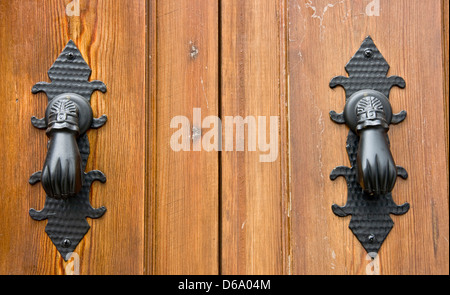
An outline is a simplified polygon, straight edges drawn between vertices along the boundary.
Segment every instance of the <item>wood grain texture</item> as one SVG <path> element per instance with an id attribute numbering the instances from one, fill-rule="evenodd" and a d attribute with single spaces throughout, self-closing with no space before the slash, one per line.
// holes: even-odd
<path id="1" fill-rule="evenodd" d="M 146 155 L 146 183 L 145 190 L 146 194 L 145 221 L 145 243 L 144 270 L 144 274 L 149 275 L 154 274 L 154 263 L 156 259 L 155 255 L 156 215 L 156 178 L 157 168 L 156 170 L 157 150 L 156 142 L 157 136 L 156 112 L 157 92 L 157 14 L 157 0 L 148 0 L 146 10 L 148 15 L 147 22 L 147 41 L 146 39 L 148 62 L 146 77 L 147 82 L 146 93 L 147 100 L 146 109 Z"/>
<path id="2" fill-rule="evenodd" d="M 42 209 L 46 197 L 40 184 L 34 186 L 28 185 L 28 178 L 34 172 L 41 169 L 46 153 L 46 133 L 36 129 L 30 123 L 31 116 L 43 117 L 47 101 L 45 94 L 31 95 L 31 88 L 37 81 L 48 81 L 47 71 L 68 41 L 73 39 L 92 70 L 91 79 L 104 80 L 108 89 L 106 94 L 93 93 L 91 102 L 95 117 L 107 113 L 108 123 L 100 129 L 88 131 L 91 152 L 86 170 L 100 169 L 108 176 L 105 184 L 94 183 L 91 190 L 91 202 L 94 207 L 106 206 L 107 211 L 101 219 L 93 220 L 88 219 L 91 228 L 76 250 L 80 258 L 80 274 L 139 274 L 143 273 L 144 215 L 145 132 L 143 128 L 145 121 L 145 74 L 146 70 L 145 47 L 145 1 L 80 1 L 80 16 L 66 16 L 66 6 L 71 1 L 0 1 L 0 69 L 0 88 L 2 92 L 0 103 L 3 113 L 0 117 L 2 141 L 0 145 L 4 158 L 1 162 L 1 168 L 5 173 L 1 180 L 0 206 L 2 214 L 2 224 L 0 228 L 0 274 L 64 274 L 72 269 L 73 260 L 65 263 L 45 233 L 46 221 L 40 222 L 33 221 L 27 213 L 30 208 Z"/>
<path id="3" fill-rule="evenodd" d="M 237 151 L 235 130 L 233 134 L 234 142 L 233 151 L 222 150 L 221 196 L 222 204 L 221 220 L 222 236 L 221 252 L 222 274 L 288 274 L 287 257 L 287 218 L 286 205 L 287 199 L 285 181 L 286 157 L 278 155 L 287 151 L 281 142 L 280 127 L 285 137 L 285 122 L 278 122 L 277 158 L 270 162 L 261 162 L 260 155 L 268 153 L 259 150 L 249 151 L 247 144 L 250 139 L 247 125 L 245 133 L 245 151 Z M 284 47 L 285 37 L 283 25 L 284 19 L 284 1 L 241 1 L 223 0 L 221 4 L 221 67 L 221 107 L 222 123 L 229 116 L 253 117 L 257 120 L 258 116 L 267 117 L 267 141 L 269 137 L 269 117 L 274 116 L 285 121 L 285 54 Z"/>
<path id="4" fill-rule="evenodd" d="M 379 15 L 367 16 L 367 6 L 379 1 L 327 0 L 120 0 L 80 0 L 80 16 L 67 16 L 66 7 L 72 0 L 0 0 L 0 148 L 2 152 L 0 188 L 0 274 L 69 274 L 75 261 L 64 262 L 45 232 L 46 221 L 38 222 L 29 218 L 28 209 L 44 207 L 45 196 L 41 185 L 30 186 L 27 179 L 34 172 L 41 169 L 47 152 L 45 132 L 34 128 L 30 121 L 31 116 L 43 117 L 47 101 L 45 94 L 31 95 L 31 87 L 38 81 L 48 81 L 47 71 L 69 40 L 73 39 L 92 70 L 91 78 L 105 81 L 107 93 L 93 93 L 91 101 L 95 117 L 106 114 L 109 120 L 103 128 L 88 131 L 91 151 L 86 170 L 99 169 L 107 175 L 106 184 L 94 183 L 91 190 L 91 202 L 94 207 L 105 206 L 108 210 L 102 218 L 88 221 L 91 228 L 76 250 L 80 260 L 80 274 L 364 274 L 371 270 L 365 251 L 348 228 L 350 218 L 339 218 L 332 213 L 331 204 L 345 205 L 347 189 L 343 178 L 332 182 L 328 176 L 336 165 L 349 165 L 345 147 L 347 127 L 333 123 L 328 114 L 330 110 L 342 111 L 345 103 L 344 89 L 329 89 L 329 80 L 337 75 L 345 75 L 345 65 L 367 35 L 371 36 L 391 67 L 388 75 L 399 75 L 406 80 L 406 89 L 393 88 L 390 97 L 394 112 L 405 109 L 409 114 L 403 123 L 391 126 L 389 136 L 395 161 L 409 171 L 409 179 L 397 181 L 393 194 L 395 203 L 410 202 L 411 210 L 403 216 L 392 216 L 395 225 L 381 248 L 378 261 L 381 274 L 449 274 L 449 177 L 448 18 L 448 1 L 380 0 Z M 270 115 L 278 118 L 277 158 L 272 162 L 261 162 L 260 156 L 269 152 L 248 150 L 249 131 L 245 132 L 245 151 L 226 151 L 224 140 L 221 152 L 203 150 L 202 140 L 211 127 L 194 120 L 194 108 L 201 109 L 201 119 L 218 115 L 224 125 L 226 117 L 266 117 L 268 131 Z M 190 123 L 190 151 L 174 151 L 170 145 L 171 138 L 179 128 L 170 128 L 174 116 L 186 116 Z M 228 135 L 223 125 L 222 140 Z"/>
<path id="5" fill-rule="evenodd" d="M 443 47 L 442 45 L 443 53 L 443 57 L 444 79 L 444 108 L 446 124 L 444 126 L 447 138 L 446 143 L 447 158 L 448 160 L 450 156 L 449 155 L 450 151 L 449 144 L 449 116 L 450 112 L 449 95 L 450 88 L 449 87 L 449 81 L 450 77 L 449 72 L 449 49 L 450 51 L 449 42 L 449 36 L 450 32 L 449 23 L 449 9 L 450 0 L 442 0 L 442 37 Z M 447 175 L 449 175 L 449 161 L 447 160 L 447 171 Z"/>
<path id="6" fill-rule="evenodd" d="M 204 151 L 201 147 L 201 136 L 196 135 L 201 129 L 202 135 L 211 128 L 202 129 L 202 122 L 193 122 L 193 110 L 198 107 L 201 112 L 201 119 L 211 115 L 218 116 L 218 1 L 163 0 L 157 2 L 156 20 L 157 24 L 157 80 L 156 115 L 157 119 L 156 144 L 157 150 L 155 212 L 154 259 L 152 263 L 152 274 L 218 274 L 218 201 L 219 197 L 218 174 L 218 151 Z M 197 132 L 188 132 L 190 144 L 190 151 L 174 151 L 170 145 L 170 139 L 181 127 L 170 128 L 171 120 L 177 116 L 184 116 L 189 119 L 190 125 Z M 193 151 L 199 148 L 203 151 Z"/>
<path id="7" fill-rule="evenodd" d="M 331 211 L 331 204 L 343 205 L 346 201 L 346 186 L 343 179 L 332 182 L 328 176 L 335 166 L 349 164 L 345 148 L 345 143 L 348 131 L 347 127 L 333 123 L 328 116 L 330 110 L 342 111 L 345 103 L 344 89 L 331 90 L 328 86 L 330 79 L 338 75 L 345 75 L 344 67 L 367 35 L 371 35 L 383 55 L 391 66 L 389 75 L 399 75 L 406 80 L 406 90 L 392 89 L 390 99 L 395 113 L 405 109 L 408 113 L 407 119 L 401 124 L 392 126 L 389 132 L 392 152 L 396 163 L 406 168 L 409 173 L 409 180 L 397 182 L 393 192 L 394 201 L 398 204 L 409 202 L 412 209 L 404 216 L 392 216 L 395 225 L 379 252 L 380 274 L 448 274 L 449 262 L 448 232 L 449 227 L 447 162 L 444 108 L 441 27 L 441 1 L 393 1 L 381 0 L 379 17 L 366 15 L 367 1 L 301 1 L 289 0 L 289 64 L 291 147 L 292 238 L 293 274 L 365 274 L 369 264 L 365 251 L 348 228 L 349 218 L 338 218 Z"/>

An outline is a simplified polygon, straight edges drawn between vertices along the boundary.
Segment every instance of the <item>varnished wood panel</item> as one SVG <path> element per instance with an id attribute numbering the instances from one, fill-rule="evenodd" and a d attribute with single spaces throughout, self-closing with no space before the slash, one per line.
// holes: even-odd
<path id="1" fill-rule="evenodd" d="M 0 120 L 1 149 L 3 154 L 1 169 L 4 174 L 0 181 L 0 202 L 1 214 L 0 239 L 0 274 L 64 274 L 73 271 L 73 261 L 64 262 L 45 232 L 46 221 L 39 222 L 32 220 L 28 214 L 30 208 L 42 209 L 45 197 L 41 184 L 30 186 L 27 179 L 34 172 L 41 169 L 45 157 L 47 139 L 44 132 L 34 128 L 30 121 L 31 116 L 43 117 L 47 101 L 45 94 L 31 95 L 31 88 L 37 81 L 48 81 L 47 71 L 69 40 L 73 39 L 92 70 L 91 78 L 104 81 L 108 89 L 106 94 L 93 93 L 91 102 L 95 117 L 106 113 L 109 121 L 101 129 L 88 131 L 91 151 L 86 170 L 99 169 L 107 175 L 106 184 L 94 183 L 91 190 L 91 202 L 94 207 L 106 206 L 107 211 L 101 219 L 88 220 L 91 228 L 76 250 L 80 260 L 80 274 L 143 274 L 144 218 L 145 128 L 145 76 L 146 70 L 145 45 L 145 1 L 80 1 L 80 16 L 66 16 L 66 7 L 71 1 L 47 1 L 19 0 L 21 1 L 0 1 L 0 87 L 1 91 L 0 106 L 2 113 Z"/>
<path id="2" fill-rule="evenodd" d="M 443 46 L 442 45 L 443 52 L 443 57 L 444 79 L 444 99 L 445 97 L 444 106 L 444 110 L 446 117 L 446 125 L 445 123 L 446 136 L 447 160 L 449 157 L 449 114 L 450 110 L 449 106 L 449 77 L 450 79 L 449 72 L 449 49 L 450 51 L 449 42 L 449 35 L 450 31 L 449 24 L 449 0 L 442 0 L 442 30 Z M 447 174 L 449 174 L 449 161 L 447 161 Z"/>
<path id="3" fill-rule="evenodd" d="M 287 217 L 286 207 L 287 197 L 285 184 L 286 176 L 285 138 L 281 138 L 281 134 L 285 137 L 285 66 L 284 1 L 241 1 L 223 0 L 221 5 L 221 117 L 224 125 L 227 116 L 234 117 L 239 116 L 243 118 L 252 117 L 258 122 L 258 116 L 265 116 L 267 127 L 258 125 L 257 128 L 266 128 L 266 138 L 269 142 L 269 124 L 270 116 L 276 116 L 279 124 L 276 131 L 278 152 L 273 161 L 262 162 L 260 156 L 269 152 L 262 152 L 258 147 L 253 151 L 249 150 L 247 143 L 251 140 L 248 125 L 245 132 L 244 151 L 237 150 L 237 133 L 233 131 L 234 146 L 231 151 L 224 148 L 227 143 L 225 139 L 221 160 L 221 270 L 223 274 L 288 274 L 287 257 Z M 228 130 L 223 126 L 224 134 Z"/>
<path id="4" fill-rule="evenodd" d="M 46 154 L 46 133 L 31 126 L 30 116 L 43 116 L 47 101 L 45 94 L 31 95 L 31 88 L 37 81 L 48 81 L 47 71 L 70 38 L 74 40 L 92 70 L 91 78 L 105 81 L 108 93 L 94 93 L 91 100 L 95 116 L 106 114 L 109 120 L 103 128 L 88 131 L 91 152 L 86 170 L 99 169 L 107 175 L 107 183 L 93 183 L 90 199 L 94 207 L 106 205 L 108 212 L 99 220 L 88 219 L 91 229 L 76 250 L 82 274 L 364 274 L 373 270 L 364 250 L 348 228 L 349 218 L 337 218 L 331 211 L 331 204 L 345 205 L 347 192 L 344 180 L 330 181 L 329 174 L 336 165 L 349 165 L 345 147 L 347 127 L 333 123 L 328 114 L 330 110 L 342 111 L 345 101 L 343 88 L 331 89 L 327 85 L 332 77 L 345 74 L 344 66 L 367 35 L 371 36 L 391 66 L 389 74 L 403 76 L 407 85 L 404 90 L 393 88 L 390 98 L 395 112 L 405 109 L 409 114 L 402 124 L 392 126 L 389 132 L 394 160 L 409 171 L 409 180 L 398 180 L 392 196 L 397 203 L 409 202 L 412 209 L 404 216 L 392 216 L 395 225 L 382 247 L 377 261 L 381 274 L 448 274 L 449 263 L 448 152 L 448 1 L 390 0 L 371 1 L 279 0 L 120 0 L 80 0 L 80 16 L 67 16 L 66 9 L 71 0 L 0 0 L 0 149 L 2 153 L 0 187 L 0 274 L 69 274 L 75 261 L 64 262 L 45 232 L 46 221 L 36 222 L 29 217 L 28 208 L 42 209 L 45 196 L 41 185 L 29 186 L 28 177 L 41 168 Z M 222 151 L 205 151 L 201 141 L 212 128 L 194 120 L 194 108 L 201 109 L 201 121 L 208 116 L 218 116 L 224 125 L 226 117 L 266 117 L 267 142 L 270 116 L 278 117 L 277 158 L 272 162 L 262 162 L 260 157 L 268 152 L 248 150 L 249 131 L 244 134 L 245 151 L 225 150 L 226 127 L 222 125 Z M 170 145 L 171 138 L 180 127 L 170 127 L 175 116 L 185 116 L 189 121 L 189 151 L 174 151 Z M 367 16 L 367 6 L 375 9 Z"/>
<path id="5" fill-rule="evenodd" d="M 345 95 L 342 87 L 332 91 L 328 86 L 330 79 L 337 75 L 345 75 L 344 67 L 367 35 L 371 36 L 390 65 L 389 75 L 398 75 L 406 79 L 406 88 L 402 90 L 397 88 L 392 89 L 390 97 L 394 112 L 405 109 L 408 113 L 407 119 L 401 124 L 392 126 L 389 132 L 392 153 L 397 164 L 406 168 L 409 173 L 408 180 L 398 180 L 393 192 L 394 201 L 398 204 L 410 202 L 411 210 L 403 216 L 392 216 L 395 225 L 379 251 L 379 268 L 381 274 L 448 274 L 449 265 L 448 246 L 449 219 L 448 202 L 448 181 L 444 108 L 441 11 L 441 1 L 380 1 L 379 16 L 366 14 L 368 1 L 293 1 L 289 2 L 289 57 L 290 127 L 292 222 L 292 268 L 294 274 L 365 274 L 369 264 L 365 251 L 348 228 L 350 217 L 340 219 L 331 212 L 331 204 L 345 205 L 346 199 L 346 186 L 343 178 L 332 182 L 328 176 L 335 166 L 349 164 L 345 148 L 345 143 L 348 129 L 331 121 L 328 114 L 330 110 L 342 111 L 345 103 Z"/>
<path id="6" fill-rule="evenodd" d="M 218 116 L 218 5 L 217 1 L 157 0 L 156 9 L 157 42 L 156 99 L 156 178 L 154 246 L 152 268 L 152 274 L 218 274 L 218 252 L 219 246 L 218 225 L 219 205 L 218 151 L 205 151 L 202 147 L 202 138 L 204 133 L 210 130 L 207 126 L 202 128 L 202 121 L 195 121 L 193 117 L 194 108 L 200 109 L 202 120 L 208 116 Z M 177 116 L 184 116 L 189 120 L 188 141 L 190 142 L 188 151 L 174 151 L 169 143 L 173 135 L 180 130 L 181 126 L 171 127 L 171 121 Z"/>
<path id="7" fill-rule="evenodd" d="M 156 142 L 157 134 L 156 113 L 157 83 L 157 38 L 157 21 L 157 0 L 148 0 L 146 9 L 147 13 L 147 51 L 146 56 L 148 56 L 147 77 L 146 76 L 147 84 L 146 124 L 146 165 L 147 165 L 145 190 L 146 198 L 144 213 L 145 219 L 145 243 L 144 270 L 144 274 L 149 275 L 154 273 L 155 252 L 156 214 L 156 169 L 157 149 Z"/>

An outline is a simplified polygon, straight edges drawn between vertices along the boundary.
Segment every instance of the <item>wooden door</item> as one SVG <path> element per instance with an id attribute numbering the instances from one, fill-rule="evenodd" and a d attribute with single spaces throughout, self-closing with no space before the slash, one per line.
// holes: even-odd
<path id="1" fill-rule="evenodd" d="M 390 99 L 395 112 L 405 109 L 408 113 L 407 120 L 389 131 L 393 156 L 409 173 L 408 180 L 398 180 L 393 192 L 395 203 L 411 203 L 411 210 L 403 216 L 392 216 L 395 225 L 378 254 L 376 274 L 449 274 L 448 142 L 448 1 L 376 0 L 331 1 L 319 0 L 119 0 L 0 0 L 0 148 L 2 152 L 0 190 L 0 274 L 259 274 L 364 274 L 373 272 L 373 262 L 348 227 L 350 217 L 340 219 L 331 212 L 331 204 L 346 204 L 346 186 L 343 180 L 330 181 L 329 174 L 335 166 L 348 165 L 345 143 L 348 129 L 329 120 L 329 110 L 343 110 L 346 98 L 343 89 L 329 89 L 329 82 L 334 76 L 345 75 L 344 67 L 367 35 L 371 36 L 391 67 L 388 74 L 404 77 L 406 89 L 392 89 Z M 93 93 L 91 101 L 95 117 L 106 113 L 108 121 L 103 128 L 88 130 L 91 151 L 86 170 L 100 169 L 106 174 L 107 183 L 93 183 L 90 198 L 93 207 L 105 206 L 108 212 L 100 219 L 87 219 L 91 228 L 77 248 L 73 258 L 65 262 L 45 232 L 46 221 L 38 222 L 31 219 L 27 210 L 43 208 L 45 195 L 41 185 L 28 185 L 30 175 L 41 168 L 47 151 L 45 132 L 35 129 L 29 121 L 32 116 L 43 117 L 47 102 L 45 94 L 31 94 L 31 86 L 40 81 L 48 81 L 47 71 L 69 40 L 73 40 L 92 70 L 90 79 L 106 82 L 107 93 Z M 182 150 L 173 149 L 174 135 L 183 128 L 182 122 L 188 122 L 187 143 Z M 266 127 L 266 145 L 259 143 L 262 133 L 253 141 L 252 119 L 258 128 Z M 248 123 L 242 131 L 224 124 L 229 120 L 235 123 L 241 119 Z"/>

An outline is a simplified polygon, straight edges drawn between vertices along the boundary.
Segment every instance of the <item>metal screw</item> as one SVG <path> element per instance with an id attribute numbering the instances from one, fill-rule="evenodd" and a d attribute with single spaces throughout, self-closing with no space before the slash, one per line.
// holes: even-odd
<path id="1" fill-rule="evenodd" d="M 375 236 L 372 234 L 371 233 L 368 237 L 369 242 L 372 243 L 375 241 Z"/>
<path id="2" fill-rule="evenodd" d="M 66 239 L 63 240 L 62 245 L 64 248 L 68 248 L 71 244 L 71 241 L 70 240 L 66 238 Z"/>
<path id="3" fill-rule="evenodd" d="M 366 58 L 370 58 L 373 57 L 373 50 L 369 48 L 368 48 L 364 50 L 364 54 Z"/>
<path id="4" fill-rule="evenodd" d="M 67 59 L 69 60 L 73 60 L 75 57 L 73 53 L 72 52 L 68 52 L 70 53 L 67 53 Z"/>

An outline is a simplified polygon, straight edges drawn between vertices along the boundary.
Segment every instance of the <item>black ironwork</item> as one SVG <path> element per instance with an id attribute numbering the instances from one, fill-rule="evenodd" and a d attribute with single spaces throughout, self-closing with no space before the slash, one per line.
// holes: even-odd
<path id="1" fill-rule="evenodd" d="M 46 232 L 66 262 L 70 258 L 69 254 L 73 252 L 90 227 L 85 218 L 100 218 L 106 211 L 106 207 L 101 207 L 96 209 L 91 206 L 89 198 L 91 183 L 96 180 L 104 183 L 107 177 L 99 170 L 84 172 L 90 151 L 88 138 L 86 133 L 89 128 L 99 128 L 105 124 L 107 119 L 105 115 L 94 119 L 90 103 L 90 98 L 93 91 L 98 90 L 106 93 L 106 85 L 100 81 L 88 81 L 91 71 L 74 42 L 70 40 L 48 72 L 51 83 L 40 82 L 33 86 L 32 93 L 45 92 L 48 98 L 48 103 L 44 118 L 40 119 L 32 117 L 31 121 L 34 127 L 41 129 L 46 129 L 46 133 L 49 138 L 47 155 L 42 170 L 35 173 L 29 179 L 30 184 L 41 182 L 46 194 L 46 199 L 44 207 L 41 211 L 30 209 L 29 213 L 32 219 L 40 221 L 48 219 Z"/>
<path id="2" fill-rule="evenodd" d="M 349 227 L 368 253 L 377 253 L 394 224 L 389 214 L 401 215 L 406 213 L 410 207 L 409 202 L 399 206 L 393 201 L 391 192 L 398 176 L 405 179 L 409 176 L 403 167 L 395 165 L 390 149 L 389 139 L 387 135 L 390 124 L 398 124 L 406 118 L 406 112 L 402 111 L 397 114 L 393 114 L 389 100 L 389 91 L 394 86 L 405 88 L 405 82 L 402 77 L 395 76 L 387 77 L 389 66 L 369 35 L 363 42 L 361 46 L 345 67 L 349 77 L 340 76 L 333 78 L 330 83 L 331 88 L 341 86 L 345 89 L 346 97 L 346 105 L 343 113 L 330 112 L 330 117 L 335 123 L 348 125 L 350 129 L 347 139 L 347 151 L 351 167 L 341 166 L 335 168 L 329 177 L 333 180 L 342 175 L 346 180 L 348 189 L 347 202 L 345 206 L 332 205 L 332 211 L 338 216 L 342 217 L 352 215 Z"/>

